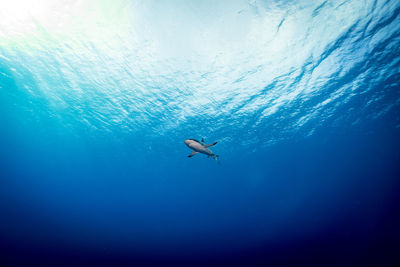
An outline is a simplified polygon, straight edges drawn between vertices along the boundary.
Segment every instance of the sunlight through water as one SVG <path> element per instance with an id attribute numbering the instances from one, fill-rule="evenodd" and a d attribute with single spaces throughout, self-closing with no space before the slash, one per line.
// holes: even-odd
<path id="1" fill-rule="evenodd" d="M 189 131 L 196 135 L 205 132 L 187 122 L 194 118 L 208 123 L 208 136 L 223 135 L 227 143 L 236 138 L 225 131 L 233 126 L 247 131 L 243 137 L 247 145 L 268 145 L 297 135 L 304 136 L 310 135 L 321 126 L 339 121 L 355 125 L 359 119 L 373 119 L 391 111 L 399 105 L 398 92 L 393 98 L 382 100 L 382 92 L 374 91 L 375 85 L 397 73 L 389 73 L 370 63 L 387 60 L 386 64 L 398 66 L 398 8 L 396 1 L 230 1 L 228 6 L 222 1 L 211 5 L 209 1 L 145 1 L 139 2 L 121 1 L 34 1 L 7 1 L 2 10 L 0 35 L 1 59 L 19 71 L 13 75 L 20 77 L 30 74 L 32 81 L 19 85 L 34 95 L 42 95 L 48 103 L 48 112 L 62 121 L 72 117 L 89 132 L 94 129 L 106 132 L 116 128 L 131 134 L 144 127 L 159 135 L 181 134 Z M 342 113 L 353 100 L 359 103 L 353 113 Z M 375 111 L 369 114 L 363 112 L 366 106 L 373 106 Z"/>
<path id="2" fill-rule="evenodd" d="M 310 259 L 343 257 L 343 267 L 354 263 L 347 258 L 399 259 L 389 240 L 398 241 L 398 217 L 400 102 L 400 0 L 317 0 L 313 1 L 243 0 L 216 1 L 212 0 L 133 1 L 123 0 L 0 0 L 0 259 L 14 257 L 17 263 L 52 256 L 55 262 L 69 253 L 83 260 L 100 257 L 135 261 L 136 257 L 162 255 L 173 261 L 183 256 L 206 255 L 201 259 L 228 258 L 232 261 L 268 257 L 284 261 L 311 253 Z M 206 144 L 218 143 L 210 148 L 219 158 L 221 165 L 201 154 L 188 158 L 191 152 L 183 140 L 203 138 Z M 275 263 L 257 266 L 304 266 Z M 13 266 L 44 266 L 40 264 L 17 264 Z"/>

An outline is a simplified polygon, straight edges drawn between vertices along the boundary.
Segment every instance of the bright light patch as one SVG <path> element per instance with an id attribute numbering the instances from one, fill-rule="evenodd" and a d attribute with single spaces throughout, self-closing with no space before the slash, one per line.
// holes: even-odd
<path id="1" fill-rule="evenodd" d="M 71 42 L 78 40 L 95 42 L 100 44 L 105 40 L 111 40 L 110 34 L 117 35 L 124 31 L 129 22 L 129 10 L 126 6 L 128 2 L 121 0 L 114 1 L 82 0 L 16 0 L 10 1 L 4 0 L 0 0 L 0 38 L 0 46 L 6 47 L 18 45 L 19 49 L 30 47 L 35 45 L 45 47 L 53 43 L 58 46 L 66 42 Z"/>
<path id="2" fill-rule="evenodd" d="M 0 8 L 0 25 L 3 33 L 14 34 L 24 34 L 33 30 L 35 25 L 34 24 L 39 22 L 43 23 L 51 21 L 52 8 L 56 8 L 56 1 L 52 1 L 38 0 L 34 1 L 26 0 L 17 0 L 9 1 L 5 0 L 1 1 Z"/>

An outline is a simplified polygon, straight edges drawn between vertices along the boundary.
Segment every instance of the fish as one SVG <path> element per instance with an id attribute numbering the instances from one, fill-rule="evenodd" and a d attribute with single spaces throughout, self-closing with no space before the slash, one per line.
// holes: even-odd
<path id="1" fill-rule="evenodd" d="M 184 142 L 189 148 L 193 150 L 191 154 L 187 156 L 190 158 L 199 153 L 207 155 L 207 157 L 211 157 L 214 158 L 219 164 L 219 156 L 213 153 L 213 152 L 208 148 L 217 144 L 217 142 L 215 142 L 211 144 L 206 144 L 204 143 L 204 139 L 203 137 L 201 141 L 199 141 L 195 139 L 186 139 Z"/>

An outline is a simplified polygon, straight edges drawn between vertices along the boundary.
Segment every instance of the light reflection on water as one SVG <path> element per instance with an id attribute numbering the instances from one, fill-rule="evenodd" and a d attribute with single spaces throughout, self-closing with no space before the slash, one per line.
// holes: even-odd
<path id="1" fill-rule="evenodd" d="M 400 27 L 397 16 L 399 8 L 395 1 L 344 1 L 300 3 L 241 1 L 212 5 L 208 2 L 190 1 L 178 6 L 174 3 L 136 2 L 119 1 L 112 5 L 100 2 L 78 1 L 68 3 L 60 2 L 41 2 L 30 16 L 15 18 L 20 23 L 8 24 L 12 12 L 2 19 L 1 61 L 17 69 L 13 75 L 27 93 L 45 97 L 49 104 L 48 112 L 64 121 L 73 120 L 76 127 L 106 131 L 117 128 L 130 134 L 140 129 L 149 128 L 158 135 L 180 134 L 187 132 L 221 138 L 227 137 L 226 128 L 248 129 L 240 134 L 247 144 L 269 144 L 292 137 L 300 131 L 302 136 L 310 135 L 319 127 L 336 122 L 354 124 L 361 119 L 374 119 L 398 107 L 399 98 L 396 92 L 399 58 L 397 37 Z M 379 84 L 388 79 L 393 79 L 393 85 L 387 88 L 380 88 Z M 201 123 L 202 127 L 191 123 L 192 118 Z M 13 6 L 20 10 L 30 6 Z M 62 10 L 66 11 L 64 16 L 58 18 Z M 32 79 L 22 81 L 28 74 Z"/>

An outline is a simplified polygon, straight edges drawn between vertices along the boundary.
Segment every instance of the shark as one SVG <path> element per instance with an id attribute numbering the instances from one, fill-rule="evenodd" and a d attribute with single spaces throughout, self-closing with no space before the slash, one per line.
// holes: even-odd
<path id="1" fill-rule="evenodd" d="M 207 155 L 208 159 L 209 157 L 213 157 L 219 164 L 219 159 L 218 161 L 219 156 L 213 153 L 213 152 L 208 148 L 217 144 L 217 142 L 215 142 L 211 144 L 206 144 L 204 143 L 204 139 L 203 137 L 201 141 L 199 141 L 195 139 L 186 139 L 184 142 L 189 148 L 193 150 L 191 154 L 188 156 L 189 158 L 199 153 Z"/>

